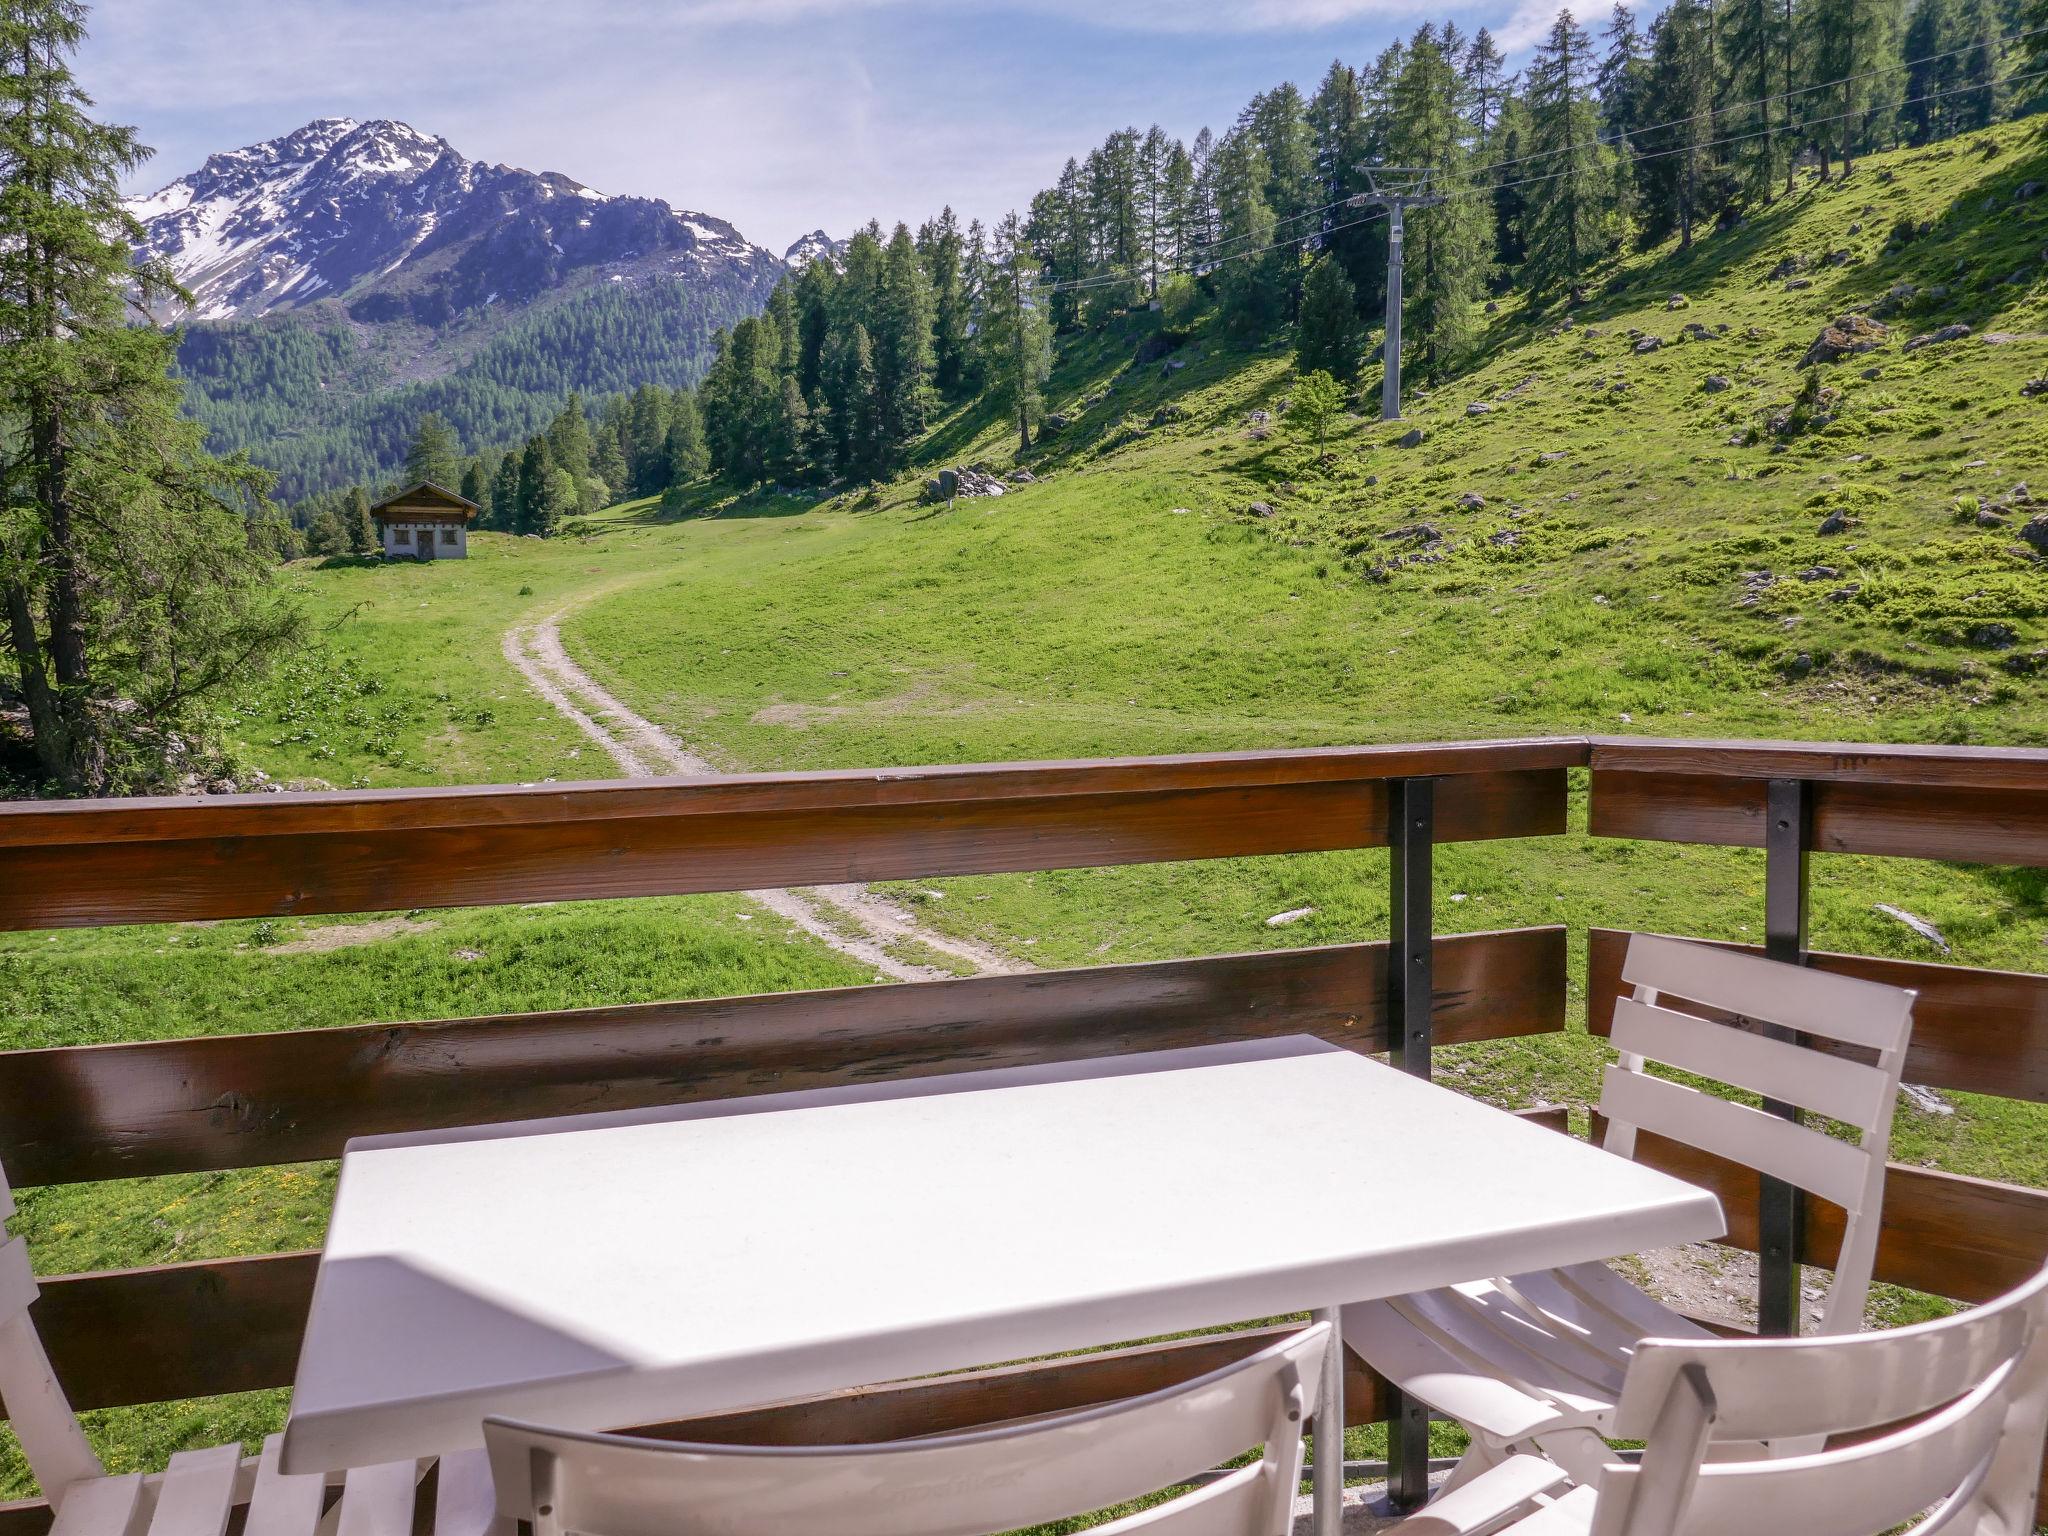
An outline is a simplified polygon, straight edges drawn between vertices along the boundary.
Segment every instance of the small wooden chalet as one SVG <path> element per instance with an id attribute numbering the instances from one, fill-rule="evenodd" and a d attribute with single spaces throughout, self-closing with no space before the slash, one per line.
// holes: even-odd
<path id="1" fill-rule="evenodd" d="M 467 558 L 467 527 L 480 510 L 477 504 L 432 482 L 422 481 L 396 493 L 371 507 L 371 515 L 378 528 L 384 557 L 422 560 Z"/>

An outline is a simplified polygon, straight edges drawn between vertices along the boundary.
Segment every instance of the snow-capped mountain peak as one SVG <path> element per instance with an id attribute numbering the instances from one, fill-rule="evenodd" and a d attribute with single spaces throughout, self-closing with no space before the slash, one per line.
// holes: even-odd
<path id="1" fill-rule="evenodd" d="M 567 176 L 470 161 L 444 140 L 393 119 L 320 118 L 284 136 L 210 156 L 198 170 L 127 206 L 145 229 L 140 254 L 164 259 L 193 295 L 192 319 L 240 319 L 338 298 L 357 320 L 414 319 L 437 326 L 472 308 L 531 300 L 542 292 L 599 275 L 623 282 L 637 276 L 738 278 L 749 287 L 770 280 L 783 265 L 724 221 L 650 199 L 600 194 Z"/>
<path id="2" fill-rule="evenodd" d="M 831 238 L 820 228 L 801 237 L 789 246 L 782 259 L 791 270 L 800 272 L 814 261 L 823 259 L 836 268 L 843 265 L 844 243 Z"/>

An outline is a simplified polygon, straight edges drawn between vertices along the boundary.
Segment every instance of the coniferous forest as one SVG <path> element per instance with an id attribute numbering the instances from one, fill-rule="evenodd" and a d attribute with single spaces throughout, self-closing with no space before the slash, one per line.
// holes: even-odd
<path id="1" fill-rule="evenodd" d="M 1153 306 L 1168 329 L 1213 306 L 1225 338 L 1250 347 L 1289 333 L 1303 367 L 1354 384 L 1373 357 L 1386 290 L 1387 223 L 1373 178 L 1390 167 L 1426 170 L 1436 202 L 1406 215 L 1403 368 L 1424 383 L 1452 376 L 1476 353 L 1490 307 L 1513 297 L 1524 311 L 1583 302 L 1607 265 L 1628 249 L 1709 238 L 1791 191 L 1800 168 L 1825 179 L 1850 173 L 1863 153 L 1947 137 L 2037 109 L 2048 81 L 2048 0 L 1675 0 L 1646 27 L 1620 2 L 1596 33 L 1563 10 L 1516 72 L 1490 33 L 1427 24 L 1362 67 L 1334 60 L 1311 95 L 1284 83 L 1251 99 L 1227 129 L 1180 141 L 1157 127 L 1116 131 L 991 230 L 945 210 L 916 230 L 868 225 L 831 260 L 785 275 L 758 316 L 716 316 L 662 295 L 601 294 L 514 327 L 453 376 L 363 405 L 325 432 L 295 439 L 287 426 L 296 406 L 343 362 L 345 337 L 280 327 L 272 345 L 212 352 L 202 329 L 187 339 L 184 366 L 223 445 L 258 444 L 299 486 L 337 485 L 395 459 L 427 410 L 475 453 L 454 475 L 487 509 L 487 526 L 542 534 L 615 493 L 651 494 L 707 470 L 741 485 L 868 481 L 896 472 L 935 415 L 976 397 L 1007 414 L 1027 447 L 1038 428 L 1054 339 Z M 304 502 L 294 519 L 319 548 L 340 539 L 350 493 L 335 489 Z M 709 365 L 693 391 L 678 370 L 675 328 L 713 325 Z M 584 360 L 576 385 L 595 408 L 541 394 L 542 382 L 569 355 Z"/>

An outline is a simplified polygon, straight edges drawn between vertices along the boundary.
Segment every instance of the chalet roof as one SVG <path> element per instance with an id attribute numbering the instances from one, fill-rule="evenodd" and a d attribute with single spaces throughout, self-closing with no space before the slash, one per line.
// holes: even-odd
<path id="1" fill-rule="evenodd" d="M 431 481 L 420 481 L 374 504 L 370 509 L 373 518 L 386 515 L 390 510 L 402 506 L 407 510 L 418 510 L 433 506 L 452 512 L 459 512 L 466 518 L 474 516 L 481 510 L 478 504 Z"/>

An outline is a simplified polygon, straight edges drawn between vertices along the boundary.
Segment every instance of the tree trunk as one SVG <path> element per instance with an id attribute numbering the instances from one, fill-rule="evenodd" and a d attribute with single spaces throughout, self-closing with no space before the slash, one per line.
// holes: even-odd
<path id="1" fill-rule="evenodd" d="M 37 763 L 46 777 L 74 794 L 86 788 L 77 739 L 58 691 L 52 686 L 28 591 L 15 581 L 5 585 L 9 645 L 15 656 L 23 700 L 27 708 Z"/>

